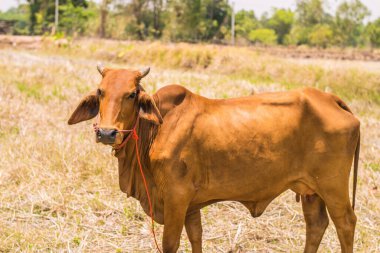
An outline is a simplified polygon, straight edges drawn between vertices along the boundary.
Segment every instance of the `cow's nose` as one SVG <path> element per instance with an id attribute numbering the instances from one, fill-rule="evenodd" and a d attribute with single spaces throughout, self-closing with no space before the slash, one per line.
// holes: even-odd
<path id="1" fill-rule="evenodd" d="M 99 128 L 96 134 L 96 138 L 97 142 L 100 142 L 104 144 L 114 144 L 115 142 L 116 136 L 118 132 L 116 129 L 105 129 Z"/>

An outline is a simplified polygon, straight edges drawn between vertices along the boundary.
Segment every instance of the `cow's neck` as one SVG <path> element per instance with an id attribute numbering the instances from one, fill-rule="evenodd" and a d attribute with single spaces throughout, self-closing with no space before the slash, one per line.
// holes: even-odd
<path id="1" fill-rule="evenodd" d="M 117 151 L 115 155 L 118 159 L 119 173 L 119 182 L 121 190 L 130 196 L 140 201 L 141 205 L 145 212 L 149 215 L 149 203 L 137 159 L 135 141 L 132 137 L 125 146 L 121 150 Z M 153 171 L 151 167 L 149 153 L 149 147 L 155 136 L 156 126 L 152 125 L 148 122 L 142 119 L 138 119 L 140 120 L 137 131 L 139 136 L 138 142 L 143 173 L 144 173 L 146 179 L 149 192 L 154 209 L 154 214 L 155 218 L 159 223 L 161 216 L 162 202 L 158 192 L 157 187 L 153 178 Z"/>

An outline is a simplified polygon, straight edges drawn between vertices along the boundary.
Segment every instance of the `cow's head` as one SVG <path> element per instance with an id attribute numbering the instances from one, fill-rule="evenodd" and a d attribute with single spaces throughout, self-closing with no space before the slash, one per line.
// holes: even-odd
<path id="1" fill-rule="evenodd" d="M 68 121 L 69 126 L 93 118 L 99 114 L 99 122 L 96 141 L 106 144 L 113 145 L 117 145 L 121 143 L 125 136 L 120 130 L 132 129 L 138 117 L 158 125 L 162 123 L 162 118 L 158 109 L 152 97 L 148 95 L 140 85 L 140 80 L 148 74 L 150 69 L 147 68 L 141 71 L 136 71 L 124 69 L 114 69 L 104 68 L 98 64 L 98 70 L 102 76 L 102 80 L 97 90 L 92 92 L 82 99 L 78 106 Z"/>

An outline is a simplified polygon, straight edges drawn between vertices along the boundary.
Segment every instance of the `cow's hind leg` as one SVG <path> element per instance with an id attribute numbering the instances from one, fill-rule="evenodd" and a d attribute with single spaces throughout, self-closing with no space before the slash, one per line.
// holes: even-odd
<path id="1" fill-rule="evenodd" d="M 321 196 L 325 202 L 330 216 L 336 228 L 341 247 L 341 251 L 344 253 L 352 253 L 353 251 L 354 236 L 356 221 L 356 217 L 350 203 L 348 189 L 348 175 L 346 180 L 343 180 L 344 176 L 339 179 L 338 181 L 336 177 L 335 180 L 325 180 L 321 181 L 320 186 L 320 190 Z"/>
<path id="2" fill-rule="evenodd" d="M 330 203 L 326 202 L 327 207 L 331 218 L 334 222 L 340 243 L 341 247 L 341 251 L 344 253 L 353 253 L 353 248 L 354 236 L 356 221 L 356 216 L 348 200 L 346 204 L 341 206 L 334 203 Z"/>
<path id="3" fill-rule="evenodd" d="M 306 243 L 304 251 L 306 253 L 313 253 L 317 252 L 319 246 L 325 231 L 328 225 L 329 221 L 327 214 L 326 207 L 324 201 L 316 194 L 311 195 L 306 195 L 301 197 L 303 211 L 306 224 Z"/>
<path id="4" fill-rule="evenodd" d="M 197 210 L 193 212 L 186 215 L 185 224 L 186 231 L 192 247 L 192 252 L 195 253 L 201 253 L 202 251 L 202 234 L 201 215 L 200 210 Z"/>

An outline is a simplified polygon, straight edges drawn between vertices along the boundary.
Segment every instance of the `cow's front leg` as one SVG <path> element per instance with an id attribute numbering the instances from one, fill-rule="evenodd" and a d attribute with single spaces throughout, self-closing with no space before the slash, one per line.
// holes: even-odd
<path id="1" fill-rule="evenodd" d="M 186 231 L 192 247 L 192 252 L 195 253 L 202 253 L 202 233 L 201 214 L 199 209 L 195 211 L 187 214 L 185 221 L 185 225 Z"/>
<path id="2" fill-rule="evenodd" d="M 170 198 L 166 198 L 164 202 L 164 225 L 163 242 L 162 244 L 164 253 L 174 253 L 178 250 L 179 246 L 181 233 L 184 225 L 187 210 L 188 206 L 189 200 L 186 196 L 178 194 L 175 196 L 171 196 Z M 176 190 L 171 192 L 176 193 Z"/>

